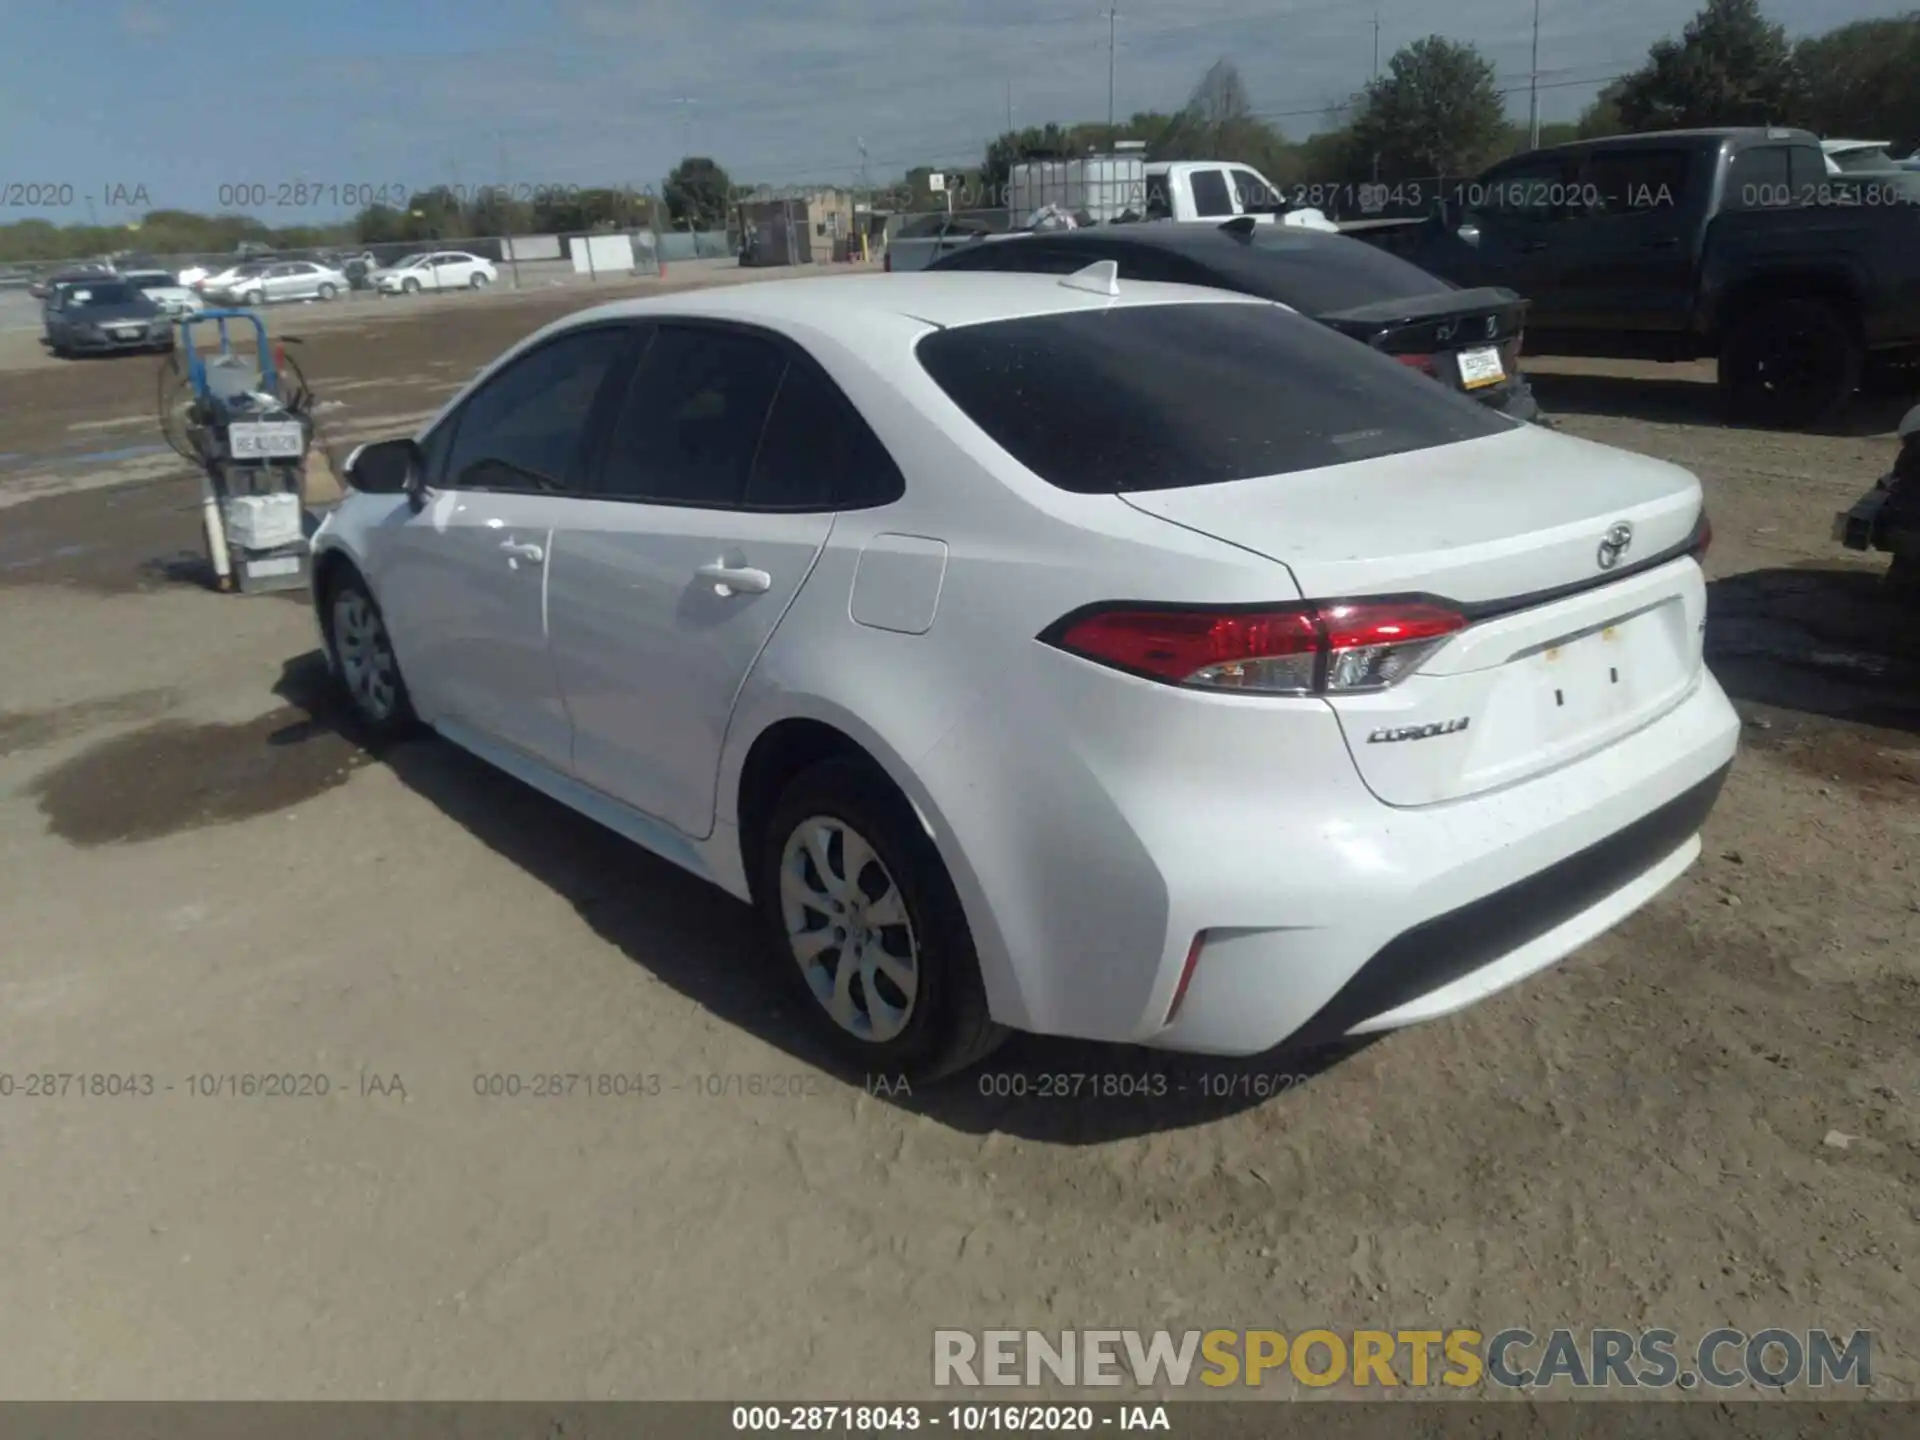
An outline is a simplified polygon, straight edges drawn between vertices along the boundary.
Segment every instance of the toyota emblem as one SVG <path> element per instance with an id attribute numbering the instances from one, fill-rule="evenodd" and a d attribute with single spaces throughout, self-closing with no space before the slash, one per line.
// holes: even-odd
<path id="1" fill-rule="evenodd" d="M 1599 569 L 1608 570 L 1615 568 L 1631 546 L 1633 535 L 1633 528 L 1629 522 L 1621 521 L 1611 526 L 1599 544 L 1596 557 Z"/>

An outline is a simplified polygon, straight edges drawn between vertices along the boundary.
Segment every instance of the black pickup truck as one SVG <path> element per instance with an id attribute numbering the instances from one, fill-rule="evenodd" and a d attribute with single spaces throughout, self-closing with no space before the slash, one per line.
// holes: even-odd
<path id="1" fill-rule="evenodd" d="M 1795 128 L 1743 128 L 1648 133 L 1529 151 L 1448 192 L 1433 217 L 1355 233 L 1463 287 L 1505 286 L 1532 300 L 1528 348 L 1535 353 L 1674 361 L 1717 358 L 1722 395 L 1735 418 L 1783 428 L 1804 428 L 1833 416 L 1865 380 L 1905 383 L 1920 352 L 1920 173 L 1895 172 L 1831 176 L 1815 135 Z"/>

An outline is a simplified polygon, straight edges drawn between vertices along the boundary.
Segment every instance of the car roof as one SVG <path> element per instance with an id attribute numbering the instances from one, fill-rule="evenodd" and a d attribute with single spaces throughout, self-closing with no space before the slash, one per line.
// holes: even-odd
<path id="1" fill-rule="evenodd" d="M 1146 305 L 1192 303 L 1269 303 L 1253 297 L 1200 287 L 1146 282 L 1121 282 L 1117 297 L 1067 285 L 1060 276 L 999 272 L 912 272 L 765 281 L 611 303 L 567 318 L 572 322 L 670 315 L 801 325 L 860 346 L 863 325 L 877 318 L 907 319 L 942 328 L 1040 316 Z"/>
<path id="2" fill-rule="evenodd" d="M 1569 142 L 1522 153 L 1499 163 L 1503 166 L 1542 155 L 1587 152 L 1591 150 L 1669 145 L 1676 142 L 1715 143 L 1733 142 L 1738 145 L 1793 143 L 1818 144 L 1817 139 L 1811 131 L 1795 127 L 1744 126 L 1676 129 L 1609 136 Z"/>
<path id="3" fill-rule="evenodd" d="M 1003 244 L 1029 238 L 1095 248 L 1111 245 L 1139 245 L 1167 249 L 1219 250 L 1225 253 L 1243 253 L 1257 247 L 1226 229 L 1222 222 L 1161 220 L 1119 225 L 1100 225 L 1049 231 L 1024 232 L 996 237 L 979 243 Z M 1345 235 L 1293 226 L 1287 228 L 1289 241 L 1342 254 L 1361 242 Z"/>

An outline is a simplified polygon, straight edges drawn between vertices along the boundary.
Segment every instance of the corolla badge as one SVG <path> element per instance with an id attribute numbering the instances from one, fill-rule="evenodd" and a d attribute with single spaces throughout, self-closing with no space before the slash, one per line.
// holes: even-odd
<path id="1" fill-rule="evenodd" d="M 1461 717 L 1448 721 L 1415 726 L 1382 728 L 1372 731 L 1367 738 L 1367 744 L 1394 743 L 1427 739 L 1460 732 L 1468 728 L 1471 717 Z"/>
<path id="2" fill-rule="evenodd" d="M 1602 571 L 1614 569 L 1630 548 L 1634 532 L 1630 522 L 1620 521 L 1611 526 L 1599 544 L 1596 555 L 1597 564 Z"/>

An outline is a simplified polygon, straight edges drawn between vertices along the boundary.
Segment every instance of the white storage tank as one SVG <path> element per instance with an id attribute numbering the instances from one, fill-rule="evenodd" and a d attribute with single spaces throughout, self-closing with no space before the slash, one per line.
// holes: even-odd
<path id="1" fill-rule="evenodd" d="M 1034 160 L 1012 166 L 1009 173 L 1008 209 L 1021 217 L 1050 204 L 1075 214 L 1085 214 L 1096 223 L 1113 222 L 1129 211 L 1143 217 L 1146 207 L 1146 170 L 1144 147 L 1130 150 L 1121 145 L 1113 155 L 1064 160 Z"/>

